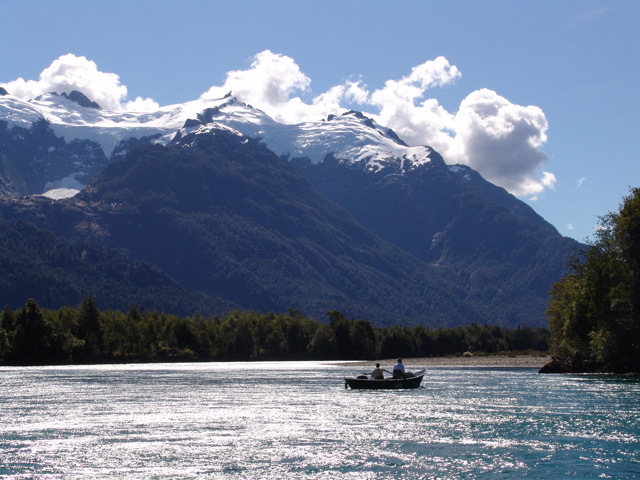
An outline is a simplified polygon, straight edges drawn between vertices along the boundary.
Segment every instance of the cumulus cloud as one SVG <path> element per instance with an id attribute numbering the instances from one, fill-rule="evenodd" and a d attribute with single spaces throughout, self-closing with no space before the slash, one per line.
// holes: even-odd
<path id="1" fill-rule="evenodd" d="M 297 97 L 291 98 L 296 91 L 306 91 L 311 81 L 301 70 L 292 58 L 266 50 L 256 55 L 249 69 L 228 72 L 225 82 L 221 87 L 214 86 L 201 96 L 205 98 L 220 98 L 230 92 L 244 102 L 265 110 L 275 118 L 281 120 L 290 113 L 301 108 L 304 103 Z"/>
<path id="2" fill-rule="evenodd" d="M 291 124 L 318 120 L 330 114 L 336 114 L 345 111 L 344 103 L 363 104 L 367 102 L 369 94 L 360 79 L 350 79 L 313 98 L 312 103 L 307 103 L 294 94 L 309 92 L 311 80 L 301 72 L 299 67 L 292 58 L 266 50 L 254 57 L 249 69 L 228 72 L 223 86 L 212 86 L 201 98 L 220 98 L 230 92 L 240 100 L 264 111 L 278 121 Z"/>
<path id="3" fill-rule="evenodd" d="M 154 111 L 156 110 L 161 106 L 151 98 L 143 98 L 139 96 L 133 101 L 129 101 L 124 105 L 124 109 L 130 111 Z"/>
<path id="4" fill-rule="evenodd" d="M 429 88 L 453 83 L 461 74 L 457 68 L 453 66 L 442 56 L 432 61 L 428 61 L 412 69 L 411 74 L 398 80 L 388 80 L 383 88 L 376 90 L 371 94 L 369 104 L 377 108 L 376 120 L 382 125 L 392 128 L 407 142 L 411 144 L 428 144 L 444 154 L 448 151 L 452 138 L 450 133 L 454 130 L 454 115 L 448 112 L 433 98 L 422 99 Z"/>
<path id="5" fill-rule="evenodd" d="M 555 185 L 556 179 L 552 173 L 540 170 L 549 158 L 541 148 L 546 141 L 547 119 L 539 107 L 516 105 L 489 89 L 480 89 L 469 94 L 461 103 L 457 112 L 451 114 L 432 98 L 421 100 L 427 88 L 453 82 L 461 73 L 440 56 L 433 64 L 419 71 L 428 72 L 421 83 L 410 81 L 414 74 L 399 81 L 388 81 L 384 88 L 371 94 L 371 103 L 379 108 L 377 119 L 381 124 L 391 127 L 406 141 L 412 144 L 427 144 L 438 150 L 449 164 L 466 164 L 478 171 L 487 179 L 517 195 L 535 195 Z"/>
<path id="6" fill-rule="evenodd" d="M 434 86 L 441 86 L 451 83 L 461 76 L 457 67 L 450 65 L 447 59 L 441 56 L 432 61 L 428 61 L 422 64 L 412 68 L 410 75 L 403 77 L 399 80 L 387 80 L 383 88 L 375 91 L 371 96 L 372 104 L 385 108 L 388 104 L 390 99 L 396 100 L 399 99 L 414 104 L 415 101 L 423 96 L 426 90 Z"/>
<path id="7" fill-rule="evenodd" d="M 457 163 L 464 163 L 479 171 L 484 177 L 517 195 L 535 195 L 547 188 L 553 188 L 556 178 L 551 172 L 539 172 L 540 167 L 547 162 L 548 157 L 541 147 L 546 141 L 547 121 L 543 112 L 539 107 L 515 105 L 491 90 L 482 89 L 471 93 L 461 102 L 460 107 L 454 118 L 455 135 L 446 154 Z"/>
<path id="8" fill-rule="evenodd" d="M 25 100 L 29 100 L 46 93 L 54 92 L 60 94 L 78 90 L 97 103 L 104 109 L 117 110 L 124 108 L 142 110 L 151 110 L 159 106 L 150 99 L 143 99 L 139 97 L 134 101 L 126 103 L 127 87 L 121 84 L 117 74 L 100 71 L 95 63 L 82 56 L 76 56 L 72 54 L 66 54 L 53 61 L 51 65 L 42 71 L 38 80 L 25 80 L 21 78 L 2 85 L 9 93 Z"/>

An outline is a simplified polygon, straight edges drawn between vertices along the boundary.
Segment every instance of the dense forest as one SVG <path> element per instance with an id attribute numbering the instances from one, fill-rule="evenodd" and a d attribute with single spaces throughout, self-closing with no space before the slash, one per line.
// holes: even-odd
<path id="1" fill-rule="evenodd" d="M 493 324 L 513 328 L 519 325 L 548 327 L 545 315 L 550 285 L 568 272 L 564 266 L 575 242 L 560 236 L 554 228 L 516 198 L 476 176 L 473 182 L 453 172 L 434 151 L 429 162 L 406 172 L 400 161 L 377 172 L 352 168 L 335 159 L 318 165 L 295 169 L 256 140 L 214 128 L 206 134 L 193 132 L 177 138 L 169 145 L 128 146 L 74 197 L 55 201 L 39 196 L 0 198 L 0 305 L 17 309 L 30 297 L 48 308 L 79 305 L 85 295 L 92 294 L 101 308 L 126 311 L 130 305 L 187 317 L 198 309 L 204 316 L 223 315 L 236 309 L 283 312 L 292 307 L 315 319 L 323 319 L 326 312 L 337 308 L 349 318 L 365 318 L 377 327 L 420 324 L 430 328 L 477 324 Z M 51 145 L 45 142 L 37 151 L 48 152 Z M 34 145 L 17 142 L 27 150 Z"/>
<path id="2" fill-rule="evenodd" d="M 552 338 L 552 350 L 555 360 L 549 367 L 549 371 L 614 372 L 640 372 L 640 188 L 632 188 L 629 196 L 625 197 L 618 212 L 608 214 L 602 218 L 594 240 L 570 262 L 572 273 L 554 284 L 551 292 L 552 300 L 547 311 Z"/>
<path id="3" fill-rule="evenodd" d="M 469 326 L 429 330 L 423 326 L 407 327 L 397 325 L 377 329 L 364 319 L 349 320 L 339 311 L 327 312 L 327 324 L 307 318 L 294 309 L 282 314 L 235 311 L 223 317 L 217 316 L 206 318 L 199 314 L 185 318 L 153 311 L 141 311 L 132 306 L 127 313 L 109 310 L 100 311 L 93 296 L 86 296 L 77 308 L 65 307 L 58 310 L 42 309 L 33 298 L 16 311 L 6 306 L 0 317 L 0 364 L 11 365 L 174 361 L 327 360 L 358 360 L 383 358 L 506 353 L 537 352 L 549 350 L 549 331 L 543 328 L 518 327 L 513 329 L 473 324 Z"/>

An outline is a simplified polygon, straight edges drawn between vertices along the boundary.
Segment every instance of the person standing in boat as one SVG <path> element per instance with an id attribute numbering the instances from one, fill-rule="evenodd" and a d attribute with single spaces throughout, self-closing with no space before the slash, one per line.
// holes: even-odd
<path id="1" fill-rule="evenodd" d="M 384 374 L 383 372 L 387 371 L 387 370 L 380 368 L 380 364 L 376 362 L 376 367 L 373 371 L 371 375 L 371 378 L 375 380 L 384 380 Z"/>
<path id="2" fill-rule="evenodd" d="M 406 377 L 405 372 L 405 368 L 403 364 L 402 358 L 398 358 L 397 363 L 394 365 L 393 370 L 393 377 L 396 378 L 400 378 L 405 379 Z"/>

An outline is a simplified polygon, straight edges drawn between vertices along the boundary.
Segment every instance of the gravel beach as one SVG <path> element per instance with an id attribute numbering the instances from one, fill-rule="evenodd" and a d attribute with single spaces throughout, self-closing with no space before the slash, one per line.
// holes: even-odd
<path id="1" fill-rule="evenodd" d="M 461 357 L 433 357 L 407 358 L 403 359 L 403 363 L 408 370 L 415 369 L 419 367 L 440 366 L 469 367 L 523 368 L 541 368 L 551 360 L 551 356 L 541 356 L 519 355 L 517 356 L 483 356 Z M 347 366 L 369 366 L 373 367 L 376 363 L 380 363 L 383 368 L 391 369 L 398 359 L 386 359 L 384 360 L 358 361 L 344 362 L 340 364 Z"/>

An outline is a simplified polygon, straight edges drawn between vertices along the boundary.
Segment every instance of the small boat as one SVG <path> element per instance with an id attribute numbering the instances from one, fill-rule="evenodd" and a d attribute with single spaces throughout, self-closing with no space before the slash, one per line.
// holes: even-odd
<path id="1" fill-rule="evenodd" d="M 419 388 L 425 373 L 427 369 L 424 369 L 414 373 L 408 371 L 405 378 L 397 378 L 373 379 L 364 374 L 357 377 L 345 377 L 345 388 L 358 389 L 414 389 Z"/>

